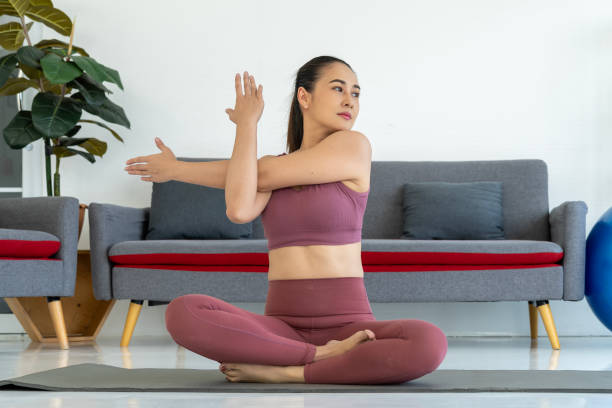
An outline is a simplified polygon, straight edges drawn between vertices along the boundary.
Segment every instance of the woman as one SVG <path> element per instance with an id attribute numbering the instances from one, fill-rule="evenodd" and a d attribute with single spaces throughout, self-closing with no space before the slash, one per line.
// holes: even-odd
<path id="1" fill-rule="evenodd" d="M 221 362 L 220 369 L 231 382 L 288 382 L 358 384 L 399 383 L 420 377 L 437 369 L 447 353 L 447 338 L 437 326 L 421 320 L 409 319 L 377 321 L 372 313 L 364 285 L 361 258 L 361 227 L 369 190 L 371 157 L 370 143 L 363 134 L 351 130 L 359 112 L 359 87 L 355 73 L 347 63 L 334 57 L 320 56 L 306 63 L 297 71 L 288 129 L 289 154 L 256 158 L 256 125 L 263 111 L 263 87 L 256 85 L 254 77 L 244 72 L 244 89 L 239 73 L 235 78 L 236 104 L 234 109 L 226 109 L 229 119 L 236 124 L 236 138 L 231 160 L 195 163 L 178 163 L 170 150 L 156 138 L 161 154 L 131 159 L 126 164 L 144 161 L 149 164 L 128 166 L 128 173 L 148 176 L 141 179 L 159 182 L 174 179 L 226 189 L 227 218 L 236 223 L 250 222 L 261 214 L 269 249 L 269 287 L 264 315 L 255 314 L 208 295 L 188 294 L 174 299 L 166 309 L 166 328 L 178 344 L 208 358 Z"/>

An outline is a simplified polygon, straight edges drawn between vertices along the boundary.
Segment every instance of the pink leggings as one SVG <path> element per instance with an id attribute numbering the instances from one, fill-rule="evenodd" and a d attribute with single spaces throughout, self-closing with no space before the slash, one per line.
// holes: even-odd
<path id="1" fill-rule="evenodd" d="M 189 294 L 175 298 L 167 307 L 165 317 L 167 330 L 177 344 L 205 357 L 219 362 L 244 363 L 283 366 L 304 365 L 305 383 L 350 384 L 387 384 L 400 383 L 420 377 L 433 371 L 440 365 L 447 352 L 447 338 L 437 326 L 423 320 L 405 319 L 377 321 L 372 313 L 363 279 L 359 277 L 318 279 L 274 280 L 269 282 L 264 316 L 240 308 L 215 297 L 202 294 Z M 365 328 L 375 332 L 376 339 L 363 342 L 343 354 L 313 362 L 317 346 L 325 345 L 330 339 L 342 340 Z"/>

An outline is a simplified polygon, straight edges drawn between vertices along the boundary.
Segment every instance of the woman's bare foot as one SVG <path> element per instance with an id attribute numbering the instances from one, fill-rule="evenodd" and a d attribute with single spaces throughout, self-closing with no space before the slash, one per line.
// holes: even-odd
<path id="1" fill-rule="evenodd" d="M 231 382 L 251 382 L 274 383 L 286 383 L 291 382 L 304 383 L 304 366 L 276 366 L 238 363 L 224 363 L 220 365 L 220 370 L 226 375 L 226 379 Z"/>
<path id="2" fill-rule="evenodd" d="M 348 338 L 341 341 L 337 340 L 331 340 L 323 346 L 317 346 L 314 361 L 316 361 L 345 353 L 355 347 L 359 344 L 366 341 L 375 340 L 375 335 L 370 329 L 366 329 L 357 332 Z"/>
<path id="3" fill-rule="evenodd" d="M 285 383 L 289 382 L 304 383 L 304 366 L 277 366 L 237 363 L 221 363 L 220 370 L 226 375 L 226 379 L 231 382 L 253 382 L 276 383 Z M 348 351 L 365 341 L 375 340 L 375 335 L 370 329 L 365 329 L 357 332 L 348 338 L 343 340 L 331 340 L 323 346 L 316 346 L 315 361 L 339 355 Z"/>

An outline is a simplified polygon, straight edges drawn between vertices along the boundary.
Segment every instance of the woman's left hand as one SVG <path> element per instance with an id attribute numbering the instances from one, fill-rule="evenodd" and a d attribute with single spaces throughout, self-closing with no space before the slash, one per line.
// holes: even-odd
<path id="1" fill-rule="evenodd" d="M 263 95 L 263 85 L 256 86 L 254 78 L 251 74 L 249 77 L 247 70 L 244 73 L 244 92 L 243 92 L 240 74 L 236 74 L 235 79 L 236 97 L 236 101 L 234 109 L 227 108 L 225 112 L 229 115 L 229 119 L 237 125 L 247 124 L 252 123 L 256 124 L 259 120 L 263 111 L 264 106 Z"/>

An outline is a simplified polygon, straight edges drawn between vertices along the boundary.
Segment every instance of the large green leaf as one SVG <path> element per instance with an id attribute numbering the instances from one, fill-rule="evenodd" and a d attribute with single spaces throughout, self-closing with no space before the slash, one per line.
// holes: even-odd
<path id="1" fill-rule="evenodd" d="M 79 150 L 68 148 L 66 148 L 67 150 L 75 153 L 80 155 L 92 163 L 95 163 L 95 157 L 91 153 L 79 151 Z"/>
<path id="2" fill-rule="evenodd" d="M 123 109 L 118 105 L 107 99 L 100 105 L 91 105 L 87 103 L 83 95 L 79 91 L 70 97 L 81 102 L 83 107 L 86 111 L 99 117 L 109 122 L 119 124 L 130 129 L 130 123 Z"/>
<path id="3" fill-rule="evenodd" d="M 54 145 L 51 150 L 51 154 L 55 154 L 58 158 L 61 158 L 68 157 L 76 155 L 76 153 L 70 151 L 67 147 L 63 146 L 58 146 Z"/>
<path id="4" fill-rule="evenodd" d="M 83 119 L 78 122 L 91 123 L 95 124 L 106 129 L 117 139 L 122 142 L 124 142 L 124 140 L 120 137 L 118 133 L 103 123 L 97 121 L 89 120 L 83 120 Z"/>
<path id="5" fill-rule="evenodd" d="M 61 57 L 52 53 L 50 53 L 43 57 L 40 61 L 45 76 L 52 84 L 61 84 L 69 82 L 82 74 L 82 71 L 74 63 L 63 61 Z"/>
<path id="6" fill-rule="evenodd" d="M 24 64 L 19 64 L 19 67 L 28 78 L 37 80 L 40 78 L 44 78 L 44 76 L 42 72 L 42 70 L 33 68 Z"/>
<path id="7" fill-rule="evenodd" d="M 68 157 L 76 155 L 74 154 L 79 154 L 92 163 L 95 163 L 95 158 L 92 154 L 63 146 L 54 146 L 52 150 L 53 154 L 59 157 Z"/>
<path id="8" fill-rule="evenodd" d="M 25 38 L 24 32 L 20 23 L 15 22 L 11 22 L 6 24 L 0 25 L 0 46 L 5 49 L 12 51 L 19 49 L 22 45 Z M 26 24 L 28 31 L 33 24 L 31 21 L 30 23 Z"/>
<path id="9" fill-rule="evenodd" d="M 99 63 L 91 57 L 77 56 L 73 56 L 72 59 L 82 70 L 86 72 L 95 80 L 101 83 L 105 81 L 111 82 L 117 84 L 122 91 L 123 88 L 118 71 L 114 70 Z"/>
<path id="10" fill-rule="evenodd" d="M 19 68 L 23 71 L 28 78 L 38 81 L 38 80 L 42 78 L 43 86 L 42 90 L 52 92 L 56 94 L 61 94 L 61 88 L 62 84 L 51 84 L 44 76 L 41 70 L 36 69 L 23 64 L 19 64 Z M 72 88 L 70 86 L 66 86 L 64 92 L 66 96 L 71 92 Z"/>
<path id="11" fill-rule="evenodd" d="M 1 0 L 0 5 L 1 9 L 9 11 L 15 14 L 5 13 L 11 15 L 15 15 L 21 17 L 25 14 L 26 10 L 31 6 L 28 0 Z"/>
<path id="12" fill-rule="evenodd" d="M 23 46 L 18 50 L 16 54 L 18 61 L 22 64 L 35 68 L 41 68 L 39 61 L 45 56 L 45 52 L 35 47 L 31 46 Z"/>
<path id="13" fill-rule="evenodd" d="M 39 93 L 35 96 L 32 105 L 32 120 L 36 129 L 48 137 L 57 137 L 65 134 L 77 123 L 81 116 L 82 112 L 80 104 L 68 97 L 62 97 L 49 92 Z"/>
<path id="14" fill-rule="evenodd" d="M 23 44 L 26 37 L 25 36 L 25 32 L 30 32 L 30 29 L 33 24 L 33 22 L 31 22 L 26 24 L 26 26 L 25 31 L 23 30 L 17 33 L 15 40 L 14 46 L 18 48 L 20 48 Z"/>
<path id="15" fill-rule="evenodd" d="M 15 95 L 31 87 L 38 89 L 39 85 L 37 81 L 25 78 L 9 78 L 6 82 L 4 86 L 0 88 L 0 96 L 4 96 Z"/>
<path id="16" fill-rule="evenodd" d="M 79 146 L 86 150 L 90 153 L 102 157 L 106 153 L 107 149 L 107 143 L 103 141 L 99 140 L 95 138 L 87 138 L 87 140 Z"/>
<path id="17" fill-rule="evenodd" d="M 63 12 L 61 10 L 46 6 L 30 6 L 24 14 L 33 20 L 40 22 L 61 34 L 66 36 L 70 36 L 72 28 L 72 23 L 68 16 Z"/>
<path id="18" fill-rule="evenodd" d="M 0 87 L 4 85 L 8 79 L 17 67 L 17 59 L 15 54 L 9 54 L 0 58 Z"/>
<path id="19" fill-rule="evenodd" d="M 81 125 L 75 125 L 71 130 L 67 132 L 65 136 L 70 137 L 74 136 L 81 128 Z"/>
<path id="20" fill-rule="evenodd" d="M 20 23 L 16 22 L 11 22 L 4 24 L 0 25 L 0 41 L 4 47 L 5 41 L 9 41 L 11 45 L 15 42 L 13 40 L 16 35 L 19 31 L 22 31 L 22 27 Z"/>
<path id="21" fill-rule="evenodd" d="M 19 15 L 15 10 L 11 4 L 6 0 L 0 0 L 0 16 L 5 15 L 19 17 Z"/>
<path id="22" fill-rule="evenodd" d="M 63 48 L 47 48 L 47 51 L 55 54 L 61 57 L 66 57 L 68 54 L 68 50 Z"/>
<path id="23" fill-rule="evenodd" d="M 42 6 L 53 7 L 52 1 L 50 0 L 29 0 L 31 6 Z"/>
<path id="24" fill-rule="evenodd" d="M 43 40 L 34 45 L 34 46 L 38 48 L 43 49 L 51 47 L 58 47 L 68 49 L 69 44 L 55 39 L 50 40 Z M 90 56 L 84 49 L 73 44 L 72 48 L 72 52 L 77 52 L 84 56 Z"/>
<path id="25" fill-rule="evenodd" d="M 72 90 L 73 89 L 68 86 L 65 85 L 67 84 L 52 84 L 45 78 L 43 78 L 43 88 L 45 92 L 51 92 L 55 94 L 60 95 L 62 94 L 62 85 L 64 86 L 64 95 L 69 95 Z"/>
<path id="26" fill-rule="evenodd" d="M 77 145 L 83 148 L 92 154 L 102 157 L 107 150 L 107 143 L 99 140 L 95 138 L 83 138 L 65 137 L 63 136 L 58 139 L 61 146 L 72 146 Z"/>
<path id="27" fill-rule="evenodd" d="M 32 116 L 30 111 L 19 111 L 16 115 L 6 127 L 3 132 L 3 135 L 6 142 L 12 149 L 20 149 L 37 140 L 45 136 L 33 127 Z"/>
<path id="28" fill-rule="evenodd" d="M 74 88 L 79 89 L 80 93 L 84 96 L 86 102 L 91 105 L 99 105 L 103 103 L 107 99 L 104 90 L 105 89 L 102 85 L 103 90 L 99 88 L 101 87 L 86 74 L 83 75 L 66 84 Z"/>
<path id="29" fill-rule="evenodd" d="M 96 81 L 90 76 L 86 73 L 83 74 L 83 75 L 79 77 L 72 81 L 72 82 L 79 81 L 85 86 L 89 88 L 95 88 L 110 94 L 113 94 L 113 92 L 107 88 L 101 83 Z"/>

